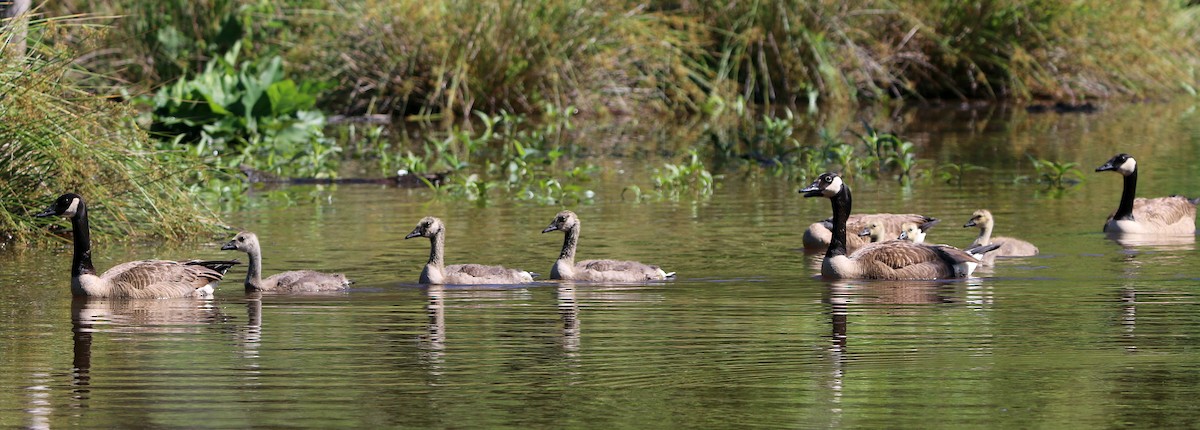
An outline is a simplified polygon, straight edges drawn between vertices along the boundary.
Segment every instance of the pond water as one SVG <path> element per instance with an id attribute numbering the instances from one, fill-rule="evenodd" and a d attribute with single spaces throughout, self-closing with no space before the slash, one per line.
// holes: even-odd
<path id="1" fill-rule="evenodd" d="M 830 215 L 829 200 L 799 197 L 801 183 L 765 173 L 727 175 L 711 198 L 631 203 L 615 197 L 631 182 L 647 183 L 646 170 L 662 161 L 602 160 L 595 204 L 572 206 L 584 222 L 579 257 L 636 259 L 678 272 L 678 280 L 644 285 L 575 285 L 544 282 L 512 287 L 425 287 L 415 282 L 430 250 L 428 239 L 402 240 L 423 215 L 437 215 L 447 222 L 447 262 L 502 264 L 547 273 L 561 246 L 562 233 L 540 234 L 560 208 L 501 202 L 483 208 L 468 202 L 434 201 L 428 191 L 365 186 L 289 187 L 295 205 L 271 201 L 225 216 L 230 225 L 257 231 L 265 249 L 265 274 L 302 267 L 343 272 L 358 281 L 349 292 L 329 295 L 247 296 L 240 288 L 245 266 L 233 269 L 213 300 L 72 300 L 69 291 L 68 245 L 0 252 L 0 427 L 247 427 L 251 426 L 576 427 L 1044 427 L 1192 427 L 1200 418 L 1200 260 L 1193 241 L 1125 245 L 1099 233 L 1121 192 L 1120 176 L 1091 171 L 1121 150 L 1139 158 L 1139 195 L 1200 194 L 1200 123 L 1190 104 L 1113 105 L 1094 115 L 1030 115 L 1018 109 L 916 110 L 898 116 L 897 129 L 920 146 L 919 156 L 932 162 L 969 162 L 989 169 L 969 174 L 961 186 L 919 180 L 908 190 L 886 180 L 851 179 L 857 212 L 918 212 L 943 219 L 928 240 L 965 246 L 976 232 L 960 227 L 976 208 L 989 208 L 997 217 L 997 234 L 1021 237 L 1042 248 L 1038 257 L 1004 260 L 970 280 L 920 283 L 825 281 L 817 277 L 819 256 L 800 252 L 802 229 Z M 170 246 L 96 243 L 96 267 L 142 258 L 231 258 L 216 242 Z M 1013 178 L 1034 173 L 1025 154 L 1080 163 L 1084 182 L 1060 194 Z"/>

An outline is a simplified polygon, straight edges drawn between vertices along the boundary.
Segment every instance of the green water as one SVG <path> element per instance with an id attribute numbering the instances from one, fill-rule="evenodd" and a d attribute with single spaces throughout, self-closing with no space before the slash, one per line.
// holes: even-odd
<path id="1" fill-rule="evenodd" d="M 503 288 L 425 287 L 415 283 L 428 254 L 428 239 L 402 240 L 423 215 L 437 215 L 447 222 L 447 262 L 501 264 L 547 273 L 561 246 L 561 233 L 540 234 L 559 207 L 433 201 L 428 191 L 362 186 L 288 188 L 295 205 L 252 195 L 260 205 L 225 216 L 230 225 L 257 231 L 265 250 L 265 273 L 300 268 L 345 272 L 358 282 L 348 293 L 313 296 L 245 296 L 240 287 L 245 267 L 234 268 L 213 300 L 71 300 L 68 285 L 69 246 L 0 251 L 0 427 L 234 427 L 267 426 L 344 427 L 947 427 L 1185 427 L 1200 422 L 1200 275 L 1194 242 L 1125 246 L 1098 233 L 1121 193 L 1120 176 L 1091 171 L 1119 150 L 1139 157 L 1141 195 L 1199 194 L 1200 128 L 1189 104 L 1110 106 L 1097 115 L 1027 115 L 1019 110 L 913 111 L 899 119 L 902 133 L 919 144 L 921 159 L 981 164 L 990 170 L 970 174 L 961 187 L 920 180 L 909 191 L 889 181 L 852 180 L 856 212 L 917 212 L 944 219 L 928 240 L 965 246 L 975 231 L 959 228 L 976 208 L 992 209 L 999 235 L 1018 236 L 1041 247 L 1040 257 L 1005 260 L 971 280 L 926 283 L 828 282 L 818 279 L 818 257 L 800 253 L 802 229 L 830 214 L 829 200 L 800 198 L 799 183 L 766 174 L 727 175 L 711 198 L 632 203 L 615 197 L 631 181 L 643 180 L 651 165 L 631 159 L 603 160 L 595 204 L 572 207 L 584 222 L 578 257 L 636 259 L 679 272 L 677 281 L 644 285 L 574 285 L 546 282 Z M 230 258 L 216 242 L 168 246 L 96 243 L 97 268 L 139 258 Z M 1011 178 L 1034 173 L 1024 154 L 1080 163 L 1086 181 L 1061 195 Z"/>

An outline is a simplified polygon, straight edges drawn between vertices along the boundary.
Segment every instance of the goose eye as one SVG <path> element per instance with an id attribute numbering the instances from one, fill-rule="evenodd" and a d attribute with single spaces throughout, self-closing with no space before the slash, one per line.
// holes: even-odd
<path id="1" fill-rule="evenodd" d="M 824 181 L 827 183 L 831 183 L 832 181 L 832 177 L 828 177 L 828 176 L 824 178 Z"/>
<path id="2" fill-rule="evenodd" d="M 243 237 L 239 237 L 236 239 L 240 242 L 244 242 L 245 240 L 245 238 Z"/>

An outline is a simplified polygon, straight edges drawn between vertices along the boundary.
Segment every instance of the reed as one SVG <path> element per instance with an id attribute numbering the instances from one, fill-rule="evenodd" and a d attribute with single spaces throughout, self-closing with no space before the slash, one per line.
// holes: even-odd
<path id="1" fill-rule="evenodd" d="M 127 105 L 94 95 L 74 85 L 64 76 L 72 70 L 72 56 L 52 50 L 31 40 L 31 52 L 25 61 L 0 61 L 0 240 L 27 240 L 46 236 L 48 222 L 31 217 L 64 192 L 75 192 L 85 196 L 96 215 L 92 224 L 93 234 L 102 236 L 184 238 L 214 231 L 217 219 L 183 191 L 180 175 L 195 169 L 196 165 L 177 157 L 174 162 L 164 163 L 160 153 L 151 150 L 151 140 L 135 124 L 137 112 Z"/>

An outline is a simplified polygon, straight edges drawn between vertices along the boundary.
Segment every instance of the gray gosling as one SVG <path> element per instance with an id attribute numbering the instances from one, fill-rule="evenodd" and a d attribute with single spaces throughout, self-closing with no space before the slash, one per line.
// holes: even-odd
<path id="1" fill-rule="evenodd" d="M 993 237 L 994 219 L 993 215 L 987 209 L 981 209 L 974 212 L 972 216 L 963 226 L 964 228 L 975 227 L 980 228 L 980 234 L 972 243 L 969 248 L 983 245 L 998 244 L 999 248 L 987 254 L 983 261 L 985 266 L 992 266 L 996 257 L 1020 257 L 1037 255 L 1040 251 L 1036 246 L 1026 241 L 1014 238 L 998 236 Z"/>
<path id="2" fill-rule="evenodd" d="M 833 211 L 832 224 L 832 237 L 822 264 L 822 276 L 833 279 L 863 279 L 908 280 L 957 278 L 969 277 L 980 263 L 978 259 L 959 249 L 944 245 L 929 245 L 900 240 L 893 240 L 869 244 L 848 255 L 846 247 L 847 225 L 852 205 L 850 187 L 844 183 L 837 173 L 823 173 L 809 186 L 799 191 L 806 197 L 824 197 L 831 201 Z"/>
<path id="3" fill-rule="evenodd" d="M 581 224 L 576 214 L 567 209 L 558 213 L 543 233 L 560 230 L 565 233 L 564 243 L 559 257 L 552 267 L 550 274 L 551 279 L 602 282 L 637 282 L 669 279 L 674 277 L 675 273 L 663 271 L 660 267 L 632 261 L 602 260 L 586 260 L 575 263 L 575 254 L 581 230 Z"/>
<path id="4" fill-rule="evenodd" d="M 514 284 L 529 283 L 533 281 L 534 274 L 527 271 L 502 267 L 473 264 L 462 264 L 445 266 L 444 261 L 444 243 L 445 227 L 443 222 L 438 218 L 430 216 L 421 219 L 415 229 L 404 238 L 408 239 L 418 237 L 428 237 L 431 242 L 430 258 L 421 273 L 419 282 L 423 284 Z"/>
<path id="5" fill-rule="evenodd" d="M 74 296 L 117 298 L 158 298 L 211 297 L 216 286 L 228 269 L 239 262 L 235 261 L 188 261 L 146 260 L 129 262 L 117 265 L 98 276 L 91 259 L 92 253 L 86 203 L 78 194 L 68 193 L 61 196 L 45 210 L 34 216 L 39 217 L 60 216 L 71 220 L 74 251 L 71 269 L 71 289 Z"/>
<path id="6" fill-rule="evenodd" d="M 849 237 L 846 244 L 848 251 L 852 252 L 869 243 L 896 237 L 899 233 L 901 225 L 905 222 L 913 222 L 919 224 L 938 221 L 936 218 L 915 214 L 904 214 L 877 213 L 867 214 L 851 215 L 847 222 L 850 231 L 859 232 L 864 230 L 874 223 L 878 223 L 880 227 L 878 240 L 869 235 L 863 236 L 855 235 Z M 802 238 L 804 247 L 809 250 L 817 250 L 826 248 L 829 244 L 832 237 L 833 222 L 831 218 L 811 224 L 805 231 Z"/>
<path id="7" fill-rule="evenodd" d="M 1154 198 L 1135 198 L 1137 182 L 1137 164 L 1134 158 L 1128 154 L 1119 153 L 1102 165 L 1096 168 L 1095 172 L 1114 171 L 1121 174 L 1124 179 L 1123 189 L 1118 208 L 1107 219 L 1103 229 L 1105 233 L 1126 234 L 1183 235 L 1195 235 L 1196 206 L 1200 198 L 1190 200 L 1185 197 L 1177 196 Z"/>
<path id="8" fill-rule="evenodd" d="M 346 289 L 352 282 L 342 274 L 332 274 L 306 270 L 287 271 L 275 274 L 265 279 L 261 278 L 262 260 L 262 253 L 259 241 L 255 233 L 244 231 L 239 233 L 231 240 L 222 246 L 221 250 L 234 250 L 247 253 L 249 257 L 249 264 L 244 285 L 247 292 L 253 291 L 291 293 L 333 291 Z"/>

